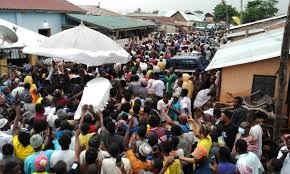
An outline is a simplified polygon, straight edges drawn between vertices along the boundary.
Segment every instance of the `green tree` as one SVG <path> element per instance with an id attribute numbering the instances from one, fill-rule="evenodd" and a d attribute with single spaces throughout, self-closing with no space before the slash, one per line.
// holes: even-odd
<path id="1" fill-rule="evenodd" d="M 255 0 L 253 1 L 249 1 L 247 5 L 246 9 L 243 14 L 243 22 L 246 23 L 255 21 L 271 17 L 276 16 L 274 15 L 278 12 L 278 8 L 277 10 L 276 6 L 278 2 L 277 0 Z"/>
<path id="2" fill-rule="evenodd" d="M 226 9 L 223 3 L 221 3 L 217 5 L 216 6 L 214 9 L 215 21 L 219 22 L 220 21 L 226 21 Z M 231 20 L 233 16 L 238 16 L 239 14 L 237 10 L 232 6 L 230 5 L 226 5 L 227 7 L 228 12 L 229 16 L 230 21 Z"/>

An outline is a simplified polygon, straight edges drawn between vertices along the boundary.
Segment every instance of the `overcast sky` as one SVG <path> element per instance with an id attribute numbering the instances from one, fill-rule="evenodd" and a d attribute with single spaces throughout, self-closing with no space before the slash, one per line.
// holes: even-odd
<path id="1" fill-rule="evenodd" d="M 131 12 L 138 8 L 144 9 L 144 10 L 148 11 L 152 11 L 157 9 L 162 10 L 201 10 L 205 12 L 212 12 L 212 11 L 216 4 L 220 3 L 222 1 L 220 0 L 67 0 L 75 4 L 80 5 L 95 5 L 99 2 L 101 3 L 101 7 L 121 13 L 125 14 L 126 13 Z M 278 0 L 279 2 L 278 6 L 279 10 L 279 13 L 286 13 L 289 0 Z M 240 0 L 226 0 L 228 3 L 234 6 L 239 10 L 240 8 Z M 244 2 L 244 8 L 246 5 L 248 0 L 243 0 Z"/>

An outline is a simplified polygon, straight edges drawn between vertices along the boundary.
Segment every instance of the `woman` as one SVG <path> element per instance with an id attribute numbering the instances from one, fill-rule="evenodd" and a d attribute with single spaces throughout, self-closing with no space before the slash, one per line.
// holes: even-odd
<path id="1" fill-rule="evenodd" d="M 239 128 L 239 133 L 237 134 L 235 142 L 239 139 L 242 139 L 246 141 L 248 146 L 247 150 L 256 154 L 257 156 L 258 154 L 259 148 L 258 146 L 257 139 L 256 139 L 251 135 L 249 134 L 251 126 L 252 125 L 248 122 L 242 122 Z M 235 147 L 234 147 L 232 151 L 233 156 L 235 156 L 237 155 Z"/>

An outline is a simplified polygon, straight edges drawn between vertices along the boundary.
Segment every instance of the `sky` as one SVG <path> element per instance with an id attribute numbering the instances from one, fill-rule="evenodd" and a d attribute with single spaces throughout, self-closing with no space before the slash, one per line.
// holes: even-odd
<path id="1" fill-rule="evenodd" d="M 189 11 L 201 10 L 205 12 L 212 12 L 214 7 L 222 1 L 220 0 L 67 0 L 77 5 L 97 5 L 99 1 L 102 8 L 112 10 L 119 13 L 126 14 L 135 10 L 138 8 L 140 8 L 145 11 L 151 12 L 156 9 L 161 10 L 191 10 Z M 278 0 L 278 4 L 277 6 L 279 9 L 279 14 L 284 14 L 286 13 L 289 0 Z M 241 0 L 226 0 L 227 3 L 233 5 L 239 10 L 240 6 Z M 243 0 L 243 6 L 246 6 L 248 0 Z"/>

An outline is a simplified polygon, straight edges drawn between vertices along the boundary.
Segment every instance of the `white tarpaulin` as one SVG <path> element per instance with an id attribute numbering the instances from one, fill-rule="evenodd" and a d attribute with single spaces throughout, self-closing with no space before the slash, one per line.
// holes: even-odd
<path id="1" fill-rule="evenodd" d="M 95 111 L 102 111 L 106 105 L 108 100 L 110 96 L 110 90 L 112 86 L 109 80 L 104 78 L 95 78 L 88 82 L 85 87 L 83 93 L 80 103 L 74 116 L 75 121 L 76 120 L 80 118 L 81 114 L 82 106 L 86 104 L 89 105 L 93 105 L 93 107 Z"/>
<path id="2" fill-rule="evenodd" d="M 232 66 L 249 63 L 272 58 L 279 57 L 281 53 L 282 40 L 283 36 L 284 29 L 278 29 L 271 31 L 267 32 L 254 36 L 237 41 L 224 45 L 219 49 L 210 63 L 207 67 L 206 71 L 213 69 L 215 69 Z"/>
<path id="3" fill-rule="evenodd" d="M 14 31 L 16 28 L 16 34 L 18 37 L 18 42 L 17 42 L 13 44 L 4 43 L 1 47 L 2 48 L 21 48 L 27 46 L 31 46 L 36 47 L 43 41 L 48 37 L 44 36 L 32 31 L 16 25 L 17 24 L 11 23 L 9 22 L 0 18 L 0 25 L 6 26 L 8 28 Z"/>
<path id="4" fill-rule="evenodd" d="M 25 47 L 23 50 L 24 53 L 37 55 L 49 57 L 54 57 L 70 62 L 86 64 L 92 66 L 98 66 L 103 64 L 118 63 L 127 63 L 129 60 L 129 53 L 114 41 L 110 38 L 103 34 L 99 32 L 89 28 L 82 24 L 78 26 L 61 32 L 51 36 L 37 47 Z"/>

